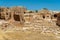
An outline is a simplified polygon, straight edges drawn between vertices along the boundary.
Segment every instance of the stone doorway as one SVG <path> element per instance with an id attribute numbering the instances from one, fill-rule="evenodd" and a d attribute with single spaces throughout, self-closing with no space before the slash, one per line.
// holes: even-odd
<path id="1" fill-rule="evenodd" d="M 58 17 L 57 16 L 57 14 L 54 14 L 54 18 Z"/>
<path id="2" fill-rule="evenodd" d="M 15 15 L 13 16 L 15 21 L 20 21 L 20 16 L 18 15 L 13 14 Z"/>

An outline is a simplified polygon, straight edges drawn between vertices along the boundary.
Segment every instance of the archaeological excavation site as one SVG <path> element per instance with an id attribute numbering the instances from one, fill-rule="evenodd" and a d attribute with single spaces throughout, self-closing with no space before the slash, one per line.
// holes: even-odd
<path id="1" fill-rule="evenodd" d="M 12 7 L 0 7 L 0 40 L 60 40 L 60 12 L 53 11 L 51 10 L 46 9 L 48 8 L 43 8 L 39 10 L 28 10 L 27 8 L 20 6 L 16 6 Z"/>

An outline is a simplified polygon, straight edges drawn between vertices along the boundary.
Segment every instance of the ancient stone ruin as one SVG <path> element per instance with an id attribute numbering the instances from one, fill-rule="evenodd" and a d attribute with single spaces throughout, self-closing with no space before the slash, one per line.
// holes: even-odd
<path id="1" fill-rule="evenodd" d="M 28 10 L 24 7 L 21 7 L 17 6 L 15 7 L 10 7 L 12 8 L 4 7 L 0 7 L 0 20 L 4 20 L 14 24 L 15 25 L 23 25 L 25 23 L 30 23 L 36 20 L 36 19 L 39 20 L 51 21 L 51 20 L 55 22 L 56 22 L 56 20 L 58 24 L 60 20 L 59 19 L 59 14 L 58 13 L 54 13 L 50 11 L 47 9 L 43 9 L 35 12 L 35 11 Z M 58 14 L 58 15 L 57 16 L 57 14 Z M 57 20 L 58 20 L 59 21 L 57 21 Z M 59 25 L 60 25 L 60 24 L 59 23 Z"/>

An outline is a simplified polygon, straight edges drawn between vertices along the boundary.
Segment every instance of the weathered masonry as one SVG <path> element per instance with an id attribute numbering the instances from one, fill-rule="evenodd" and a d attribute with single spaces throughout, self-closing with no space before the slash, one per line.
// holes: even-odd
<path id="1" fill-rule="evenodd" d="M 57 16 L 57 20 L 56 24 L 59 26 L 60 26 L 60 13 L 58 13 Z"/>
<path id="2" fill-rule="evenodd" d="M 19 7 L 7 8 L 2 7 L 1 9 L 0 7 L 0 19 L 12 22 L 13 23 L 19 24 L 17 23 L 21 24 L 24 23 L 24 15 L 23 15 L 26 10 L 24 7 Z"/>
<path id="3" fill-rule="evenodd" d="M 38 11 L 27 10 L 25 7 L 21 7 L 17 6 L 15 7 L 10 7 L 12 8 L 4 7 L 0 7 L 0 20 L 4 20 L 14 24 L 15 25 L 20 25 L 21 23 L 21 25 L 25 23 L 29 23 L 38 21 L 39 22 L 43 20 L 45 21 L 52 22 L 50 21 L 56 22 L 57 20 L 57 24 L 60 25 L 59 20 L 60 22 L 59 18 L 58 14 L 59 15 L 58 13 L 54 13 L 50 11 L 49 10 L 44 8 L 43 10 L 38 10 L 40 11 L 36 10 Z"/>
<path id="4" fill-rule="evenodd" d="M 17 22 L 22 24 L 23 22 L 24 24 L 24 15 L 23 15 L 26 10 L 25 8 L 21 7 L 14 7 L 10 9 L 11 11 L 11 21 L 13 22 Z"/>

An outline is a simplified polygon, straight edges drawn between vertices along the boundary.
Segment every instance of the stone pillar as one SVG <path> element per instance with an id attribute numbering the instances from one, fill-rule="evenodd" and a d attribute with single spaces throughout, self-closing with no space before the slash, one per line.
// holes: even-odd
<path id="1" fill-rule="evenodd" d="M 14 15 L 13 17 L 14 13 L 15 12 L 11 12 L 11 17 L 10 22 L 14 22 Z"/>
<path id="2" fill-rule="evenodd" d="M 20 23 L 23 24 L 24 24 L 24 17 L 23 13 L 20 13 L 19 17 L 20 15 Z"/>

